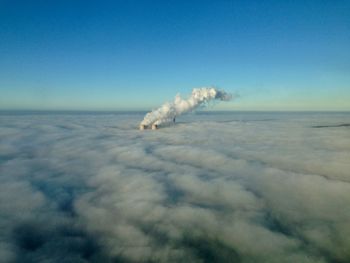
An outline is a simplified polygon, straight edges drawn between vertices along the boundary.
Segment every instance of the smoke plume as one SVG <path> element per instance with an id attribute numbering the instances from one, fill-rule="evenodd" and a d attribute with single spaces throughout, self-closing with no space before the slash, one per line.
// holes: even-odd
<path id="1" fill-rule="evenodd" d="M 148 128 L 152 127 L 152 128 L 156 127 L 161 124 L 170 123 L 174 121 L 176 117 L 193 110 L 202 105 L 204 105 L 210 101 L 216 99 L 224 101 L 228 101 L 232 99 L 232 95 L 221 90 L 211 87 L 204 87 L 202 88 L 197 88 L 193 89 L 191 96 L 187 100 L 181 98 L 179 94 L 175 96 L 174 102 L 171 103 L 167 102 L 160 107 L 146 114 L 143 120 L 140 124 L 140 129 Z"/>

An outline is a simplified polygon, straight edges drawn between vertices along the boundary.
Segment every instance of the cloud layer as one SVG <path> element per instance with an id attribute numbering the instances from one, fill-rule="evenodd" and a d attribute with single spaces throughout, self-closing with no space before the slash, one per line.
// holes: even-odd
<path id="1" fill-rule="evenodd" d="M 143 114 L 64 114 L 0 115 L 0 262 L 350 262 L 350 136 L 349 127 L 341 124 L 350 123 L 350 114 L 224 113 L 208 113 L 185 117 L 174 126 L 154 131 L 139 131 L 137 125 Z"/>

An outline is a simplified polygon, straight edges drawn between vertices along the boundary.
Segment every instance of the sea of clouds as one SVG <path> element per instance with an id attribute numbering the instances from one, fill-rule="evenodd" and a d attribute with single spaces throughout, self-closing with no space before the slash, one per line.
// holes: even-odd
<path id="1" fill-rule="evenodd" d="M 154 131 L 138 131 L 138 125 L 145 113 L 104 113 L 26 114 L 5 112 L 0 114 L 0 262 L 200 262 L 350 262 L 350 138 L 350 113 L 202 113 L 180 118 L 175 125 Z"/>

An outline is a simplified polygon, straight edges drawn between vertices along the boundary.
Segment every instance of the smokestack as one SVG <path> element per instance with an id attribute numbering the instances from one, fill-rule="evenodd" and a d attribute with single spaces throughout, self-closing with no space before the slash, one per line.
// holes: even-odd
<path id="1" fill-rule="evenodd" d="M 174 122 L 175 118 L 180 115 L 188 112 L 193 110 L 201 105 L 205 105 L 207 103 L 211 100 L 217 99 L 223 101 L 228 101 L 232 99 L 232 95 L 221 90 L 211 87 L 205 87 L 201 88 L 197 88 L 193 89 L 191 96 L 186 100 L 182 99 L 178 94 L 172 103 L 164 103 L 161 107 L 146 114 L 143 120 L 140 124 L 139 128 L 142 130 L 149 128 L 153 130 L 158 129 L 159 125 L 166 123 L 170 123 Z"/>

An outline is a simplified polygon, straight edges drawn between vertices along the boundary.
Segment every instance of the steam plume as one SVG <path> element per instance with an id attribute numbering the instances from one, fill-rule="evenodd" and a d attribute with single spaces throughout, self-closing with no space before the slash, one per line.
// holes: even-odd
<path id="1" fill-rule="evenodd" d="M 195 109 L 201 105 L 205 105 L 207 103 L 211 100 L 218 99 L 218 100 L 227 101 L 231 100 L 232 95 L 221 90 L 211 87 L 204 87 L 202 88 L 197 88 L 193 89 L 191 96 L 186 100 L 181 98 L 179 94 L 175 96 L 174 102 L 171 103 L 167 102 L 157 109 L 150 112 L 146 114 L 143 120 L 140 124 L 140 129 L 143 129 L 152 127 L 152 129 L 157 128 L 158 125 L 165 123 L 171 123 L 178 116 L 182 114 L 186 113 Z"/>

